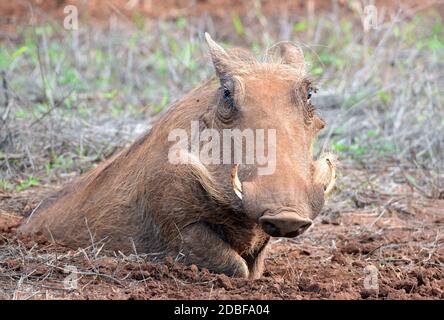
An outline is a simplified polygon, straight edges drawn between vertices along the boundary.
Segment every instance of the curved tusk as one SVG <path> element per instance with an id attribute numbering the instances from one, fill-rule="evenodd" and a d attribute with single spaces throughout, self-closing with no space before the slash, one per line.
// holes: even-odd
<path id="1" fill-rule="evenodd" d="M 242 200 L 243 197 L 242 192 L 242 185 L 240 181 L 238 176 L 238 172 L 239 164 L 237 164 L 233 166 L 231 172 L 231 181 L 233 189 L 236 195 Z"/>
<path id="2" fill-rule="evenodd" d="M 325 188 L 325 189 L 324 193 L 327 194 L 332 190 L 335 184 L 336 180 L 336 172 L 335 167 L 331 160 L 328 158 L 325 159 L 329 167 L 330 171 L 330 177 L 328 185 Z"/>
<path id="3" fill-rule="evenodd" d="M 336 170 L 335 157 L 329 154 L 323 157 L 322 157 L 316 161 L 315 165 L 314 182 L 320 184 L 324 186 L 324 194 L 328 194 L 333 188 L 335 184 L 336 180 Z"/>

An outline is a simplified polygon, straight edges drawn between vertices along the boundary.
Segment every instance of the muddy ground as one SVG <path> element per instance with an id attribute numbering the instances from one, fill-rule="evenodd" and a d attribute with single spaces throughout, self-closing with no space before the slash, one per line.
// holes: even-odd
<path id="1" fill-rule="evenodd" d="M 394 193 L 383 193 L 370 189 L 358 192 L 342 190 L 340 196 L 336 193 L 314 225 L 306 234 L 294 239 L 274 239 L 266 263 L 266 272 L 262 278 L 255 281 L 231 278 L 177 263 L 173 257 L 157 263 L 151 262 L 148 257 L 141 255 L 126 256 L 101 252 L 99 245 L 93 245 L 88 248 L 74 250 L 42 239 L 32 240 L 17 236 L 15 228 L 22 219 L 21 214 L 32 211 L 44 194 L 48 193 L 50 189 L 30 189 L 23 194 L 1 192 L 0 223 L 0 298 L 7 299 L 196 299 L 444 299 L 444 199 L 431 200 L 419 194 L 407 184 L 394 184 Z M 343 182 L 347 184 L 353 179 L 372 174 L 354 166 L 343 169 Z M 73 274 L 72 266 L 78 277 L 77 289 L 68 287 L 74 282 L 67 282 Z"/>

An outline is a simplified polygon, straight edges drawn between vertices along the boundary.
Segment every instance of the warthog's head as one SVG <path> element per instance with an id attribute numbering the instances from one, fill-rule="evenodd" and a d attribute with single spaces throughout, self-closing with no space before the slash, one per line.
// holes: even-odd
<path id="1" fill-rule="evenodd" d="M 314 162 L 312 154 L 312 145 L 318 133 L 325 125 L 324 121 L 317 115 L 310 99 L 314 89 L 307 77 L 302 49 L 289 42 L 282 42 L 269 49 L 266 62 L 259 62 L 246 52 L 241 51 L 227 52 L 206 35 L 217 76 L 220 80 L 219 98 L 216 113 L 212 120 L 219 127 L 251 130 L 256 134 L 253 148 L 240 144 L 246 156 L 254 150 L 254 161 L 249 163 L 245 160 L 232 166 L 231 179 L 234 192 L 242 203 L 243 210 L 253 219 L 260 223 L 264 231 L 272 236 L 294 237 L 302 233 L 312 224 L 312 220 L 320 211 L 324 203 L 324 194 L 331 190 L 335 181 L 335 166 L 333 157 L 326 155 Z M 258 137 L 269 141 L 261 144 Z M 259 134 L 262 129 L 264 134 Z"/>
<path id="2" fill-rule="evenodd" d="M 310 99 L 314 89 L 306 74 L 303 52 L 300 48 L 289 42 L 282 42 L 269 49 L 265 61 L 259 62 L 250 54 L 239 49 L 226 51 L 216 43 L 206 33 L 206 39 L 210 48 L 211 56 L 221 85 L 216 94 L 215 106 L 209 110 L 207 117 L 203 119 L 207 125 L 220 131 L 227 129 L 237 129 L 242 132 L 254 134 L 253 145 L 247 146 L 248 134 L 242 135 L 240 147 L 244 157 L 240 163 L 235 160 L 231 166 L 231 183 L 240 208 L 252 219 L 258 222 L 267 234 L 278 237 L 293 237 L 302 233 L 312 224 L 312 220 L 320 211 L 324 203 L 324 194 L 331 190 L 335 181 L 335 169 L 334 158 L 330 155 L 324 155 L 315 162 L 312 155 L 312 145 L 318 133 L 325 125 L 324 121 L 317 115 Z M 236 157 L 235 143 L 231 153 L 231 160 Z"/>

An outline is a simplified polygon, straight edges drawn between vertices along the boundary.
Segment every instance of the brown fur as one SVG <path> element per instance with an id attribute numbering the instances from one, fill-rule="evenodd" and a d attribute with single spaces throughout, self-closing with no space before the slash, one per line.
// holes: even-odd
<path id="1" fill-rule="evenodd" d="M 304 98 L 306 94 L 305 71 L 300 68 L 303 60 L 295 67 L 285 62 L 295 60 L 282 58 L 274 61 L 258 62 L 243 50 L 222 51 L 210 43 L 211 53 L 218 77 L 209 80 L 193 90 L 171 106 L 150 131 L 131 145 L 46 201 L 20 229 L 26 233 L 42 232 L 49 238 L 60 240 L 73 247 L 85 246 L 95 242 L 104 242 L 108 249 L 129 252 L 148 253 L 160 258 L 169 255 L 181 257 L 186 262 L 230 275 L 254 278 L 260 277 L 269 236 L 263 231 L 257 220 L 261 212 L 285 205 L 297 208 L 300 214 L 313 216 L 319 211 L 323 201 L 322 193 L 313 181 L 313 163 L 310 146 L 318 131 L 323 125 L 323 121 L 307 113 Z M 197 160 L 186 165 L 174 165 L 168 162 L 168 150 L 171 144 L 167 141 L 168 133 L 177 127 L 189 131 L 191 120 L 199 120 L 203 125 L 220 130 L 224 128 L 278 128 L 277 169 L 275 174 L 268 176 L 256 176 L 254 166 L 241 167 L 239 174 L 245 188 L 245 199 L 241 201 L 233 192 L 230 181 L 231 165 L 204 165 Z M 242 115 L 223 124 L 217 117 L 219 108 L 224 108 L 220 89 L 226 79 L 233 79 L 236 90 L 234 99 L 243 110 Z M 287 46 L 283 52 L 293 49 Z"/>

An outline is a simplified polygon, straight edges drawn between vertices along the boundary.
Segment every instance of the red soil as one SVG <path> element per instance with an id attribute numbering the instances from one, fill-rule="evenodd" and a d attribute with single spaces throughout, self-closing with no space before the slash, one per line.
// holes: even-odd
<path id="1" fill-rule="evenodd" d="M 81 14 L 91 17 L 97 21 L 107 19 L 112 15 L 133 17 L 136 13 L 150 18 L 161 19 L 176 18 L 182 16 L 201 16 L 205 14 L 220 18 L 229 16 L 234 13 L 242 16 L 255 10 L 254 4 L 258 1 L 249 0 L 245 1 L 239 0 L 200 0 L 196 1 L 176 0 L 111 0 L 107 1 L 99 0 L 21 0 L 17 1 L 0 1 L 0 17 L 12 23 L 17 23 L 29 20 L 31 13 L 31 6 L 36 16 L 44 19 L 53 18 L 59 18 L 65 16 L 64 9 L 66 5 L 75 5 Z M 261 0 L 261 12 L 266 15 L 281 14 L 293 14 L 306 15 L 308 10 L 319 11 L 332 10 L 332 1 L 322 1 L 316 0 L 306 1 L 282 0 L 278 1 L 272 0 Z M 415 0 L 401 1 L 397 0 L 381 1 L 374 2 L 379 10 L 385 9 L 391 12 L 395 12 L 401 7 L 408 13 L 413 13 L 417 10 L 421 10 L 433 6 L 437 7 L 439 12 L 444 13 L 444 1 L 421 1 Z M 348 1 L 338 0 L 338 10 L 352 11 Z"/>
<path id="2" fill-rule="evenodd" d="M 15 294 L 16 298 L 113 299 L 343 299 L 444 299 L 444 241 L 442 234 L 444 223 L 444 200 L 428 201 L 421 198 L 419 206 L 415 206 L 415 201 L 407 201 L 408 208 L 404 210 L 392 208 L 378 218 L 364 209 L 341 213 L 329 210 L 317 219 L 316 225 L 303 236 L 292 240 L 276 239 L 272 244 L 264 276 L 258 280 L 237 279 L 209 273 L 206 269 L 200 270 L 195 266 L 184 266 L 170 258 L 160 263 L 150 262 L 146 259 L 99 253 L 89 248 L 82 250 L 73 250 L 41 239 L 33 240 L 18 237 L 15 233 L 15 227 L 21 219 L 13 213 L 0 212 L 0 274 L 0 298 L 10 298 Z M 68 265 L 76 267 L 81 274 L 77 290 L 66 290 L 62 282 L 67 276 L 63 269 Z M 372 284 L 366 270 L 370 266 L 376 267 L 376 287 L 365 287 L 365 282 Z M 17 284 L 20 278 L 25 279 L 17 290 Z M 357 206 L 365 206 L 362 201 L 356 201 Z"/>

